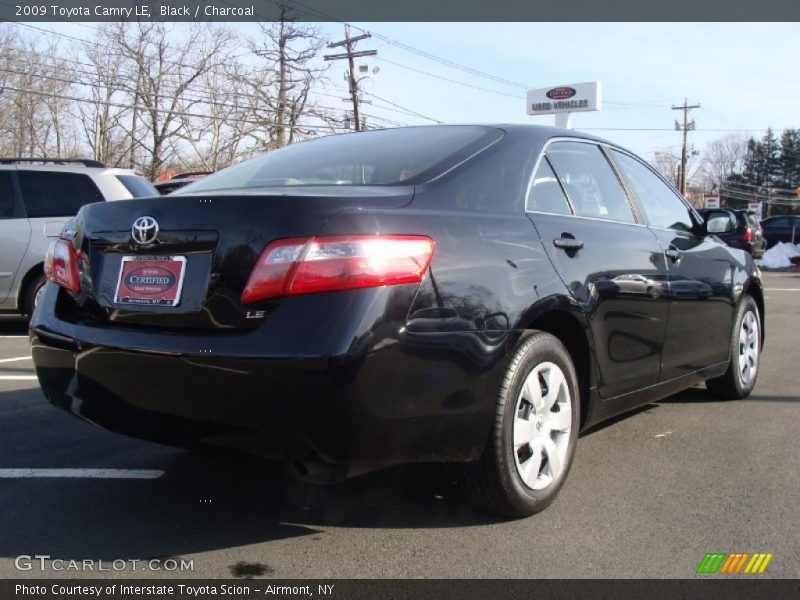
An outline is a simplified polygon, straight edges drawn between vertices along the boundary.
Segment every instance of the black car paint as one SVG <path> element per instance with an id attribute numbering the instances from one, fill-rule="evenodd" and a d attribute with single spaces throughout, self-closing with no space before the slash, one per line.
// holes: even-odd
<path id="1" fill-rule="evenodd" d="M 568 216 L 524 212 L 524 198 L 534 166 L 546 143 L 554 138 L 595 138 L 559 129 L 506 126 L 503 138 L 435 180 L 413 186 L 332 187 L 250 190 L 239 195 L 207 194 L 105 204 L 83 210 L 76 218 L 74 243 L 87 254 L 81 270 L 84 289 L 77 299 L 50 282 L 30 326 L 33 357 L 43 390 L 51 402 L 111 430 L 165 443 L 188 445 L 198 442 L 235 447 L 278 458 L 313 454 L 330 462 L 350 464 L 468 460 L 480 457 L 492 423 L 497 393 L 514 345 L 531 327 L 560 334 L 575 357 L 582 390 L 583 428 L 725 371 L 733 308 L 745 290 L 756 298 L 763 316 L 763 294 L 753 261 L 709 236 Z M 362 233 L 417 234 L 433 237 L 437 250 L 423 283 L 288 297 L 247 308 L 238 300 L 247 278 L 264 246 L 274 238 Z M 124 253 L 132 253 L 129 224 L 144 213 L 158 218 L 164 235 L 157 252 L 189 256 L 185 304 L 176 310 L 114 308 L 106 281 Z M 568 233 L 586 244 L 576 252 L 554 247 L 553 240 Z M 675 262 L 664 255 L 673 246 L 681 251 Z"/>

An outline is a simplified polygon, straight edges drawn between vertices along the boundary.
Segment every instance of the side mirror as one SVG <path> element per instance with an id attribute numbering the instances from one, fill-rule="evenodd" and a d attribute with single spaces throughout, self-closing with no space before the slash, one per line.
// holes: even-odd
<path id="1" fill-rule="evenodd" d="M 705 216 L 706 218 L 704 226 L 704 233 L 718 235 L 733 232 L 736 228 L 735 216 L 731 213 L 727 211 L 710 211 Z"/>

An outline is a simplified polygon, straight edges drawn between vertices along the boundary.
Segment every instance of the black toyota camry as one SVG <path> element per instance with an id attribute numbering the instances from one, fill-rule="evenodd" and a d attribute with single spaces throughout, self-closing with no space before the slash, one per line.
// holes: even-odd
<path id="1" fill-rule="evenodd" d="M 569 471 L 579 431 L 617 414 L 704 381 L 710 393 L 725 398 L 744 398 L 755 386 L 763 340 L 764 302 L 759 273 L 748 253 L 725 246 L 680 195 L 642 160 L 616 145 L 570 130 L 513 125 L 416 127 L 339 135 L 295 144 L 199 180 L 170 197 L 86 205 L 49 250 L 45 266 L 50 280 L 30 325 L 33 356 L 43 391 L 51 403 L 112 431 L 182 447 L 225 446 L 288 462 L 296 476 L 334 480 L 366 469 L 406 462 L 463 462 L 464 487 L 476 503 L 497 513 L 522 517 L 543 509 L 553 500 Z"/>

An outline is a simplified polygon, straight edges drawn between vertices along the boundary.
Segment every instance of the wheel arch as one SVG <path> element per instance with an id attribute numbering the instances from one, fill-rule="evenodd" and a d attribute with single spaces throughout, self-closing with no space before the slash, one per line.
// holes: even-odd
<path id="1" fill-rule="evenodd" d="M 757 278 L 751 278 L 743 290 L 743 294 L 747 294 L 753 298 L 757 306 L 761 328 L 761 347 L 763 348 L 765 340 L 765 305 L 763 285 Z"/>
<path id="2" fill-rule="evenodd" d="M 44 270 L 44 261 L 35 264 L 27 271 L 20 282 L 16 295 L 17 300 L 16 303 L 18 311 L 23 312 L 24 310 L 24 300 L 27 289 L 33 279 L 40 274 L 43 274 Z"/>
<path id="3" fill-rule="evenodd" d="M 523 327 L 527 330 L 537 330 L 547 332 L 559 339 L 566 347 L 573 361 L 578 379 L 580 394 L 581 428 L 583 428 L 590 413 L 590 407 L 592 395 L 591 391 L 596 385 L 594 349 L 588 324 L 582 314 L 576 315 L 574 311 L 562 308 L 540 311 L 536 312 Z"/>

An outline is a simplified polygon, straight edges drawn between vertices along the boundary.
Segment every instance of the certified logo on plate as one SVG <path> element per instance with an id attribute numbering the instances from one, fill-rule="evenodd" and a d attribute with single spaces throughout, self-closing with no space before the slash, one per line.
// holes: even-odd
<path id="1" fill-rule="evenodd" d="M 122 260 L 114 301 L 118 304 L 169 306 L 175 306 L 179 303 L 186 262 L 186 257 L 180 256 L 156 257 L 124 256 Z"/>
<path id="2" fill-rule="evenodd" d="M 149 295 L 153 295 L 164 294 L 177 283 L 177 279 L 172 271 L 164 267 L 158 266 L 146 266 L 136 268 L 126 274 L 123 280 L 123 285 L 130 291 L 138 294 Z"/>

